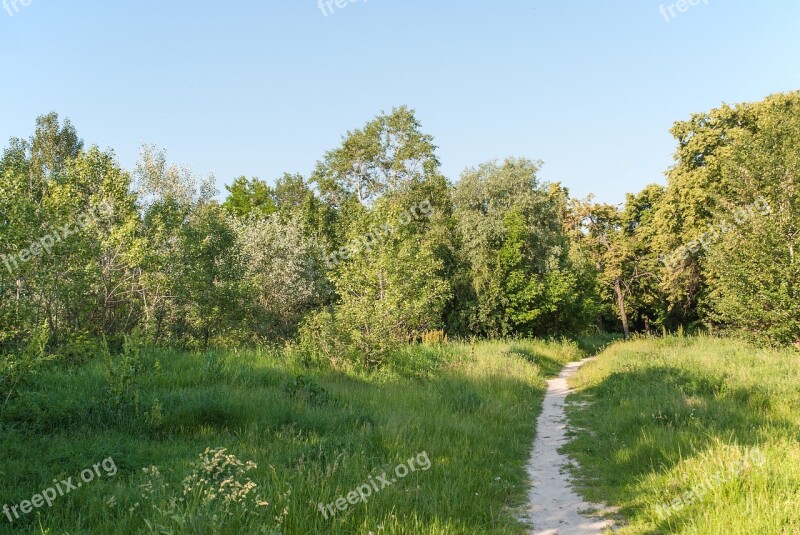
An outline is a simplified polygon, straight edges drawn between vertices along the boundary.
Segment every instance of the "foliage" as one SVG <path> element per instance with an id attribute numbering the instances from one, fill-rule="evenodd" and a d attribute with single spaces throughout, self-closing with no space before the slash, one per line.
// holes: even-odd
<path id="1" fill-rule="evenodd" d="M 303 375 L 299 375 L 287 382 L 284 386 L 284 391 L 291 400 L 295 401 L 306 402 L 315 405 L 325 404 L 329 402 L 330 396 L 326 390 L 312 379 Z"/>
<path id="2" fill-rule="evenodd" d="M 742 134 L 731 147 L 731 155 L 721 168 L 721 175 L 730 185 L 730 196 L 738 202 L 727 201 L 724 206 L 731 214 L 741 209 L 736 206 L 747 206 L 751 212 L 744 223 L 731 225 L 731 229 L 720 237 L 718 245 L 710 250 L 708 266 L 710 316 L 714 324 L 742 331 L 757 339 L 787 344 L 800 341 L 800 206 L 800 159 L 797 148 L 800 144 L 800 94 L 794 97 L 779 96 L 767 100 L 752 129 Z"/>
<path id="3" fill-rule="evenodd" d="M 570 208 L 571 236 L 578 245 L 579 249 L 596 267 L 596 276 L 602 290 L 601 295 L 607 308 L 614 310 L 620 321 L 625 337 L 630 334 L 630 320 L 639 320 L 645 330 L 649 331 L 651 318 L 656 317 L 656 324 L 660 324 L 663 317 L 658 308 L 660 295 L 657 290 L 659 280 L 657 263 L 652 246 L 652 219 L 654 211 L 663 194 L 662 187 L 652 185 L 637 195 L 628 195 L 624 211 L 612 205 L 594 203 L 591 198 L 584 200 L 572 200 Z"/>
<path id="4" fill-rule="evenodd" d="M 448 343 L 448 338 L 443 329 L 428 331 L 422 333 L 421 342 L 426 345 L 431 345 L 440 346 Z"/>
<path id="5" fill-rule="evenodd" d="M 585 305 L 578 274 L 571 264 L 569 243 L 564 228 L 561 210 L 564 193 L 556 187 L 541 185 L 536 176 L 541 163 L 522 159 L 509 159 L 501 163 L 491 162 L 465 172 L 453 192 L 454 213 L 459 240 L 461 261 L 468 271 L 467 279 L 457 287 L 463 296 L 456 314 L 465 318 L 470 332 L 479 334 L 502 335 L 517 333 L 529 335 L 553 334 L 574 326 L 564 319 L 575 311 L 580 319 L 584 316 L 580 308 Z"/>
<path id="6" fill-rule="evenodd" d="M 259 179 L 255 178 L 249 180 L 243 176 L 234 180 L 232 184 L 227 186 L 228 195 L 223 206 L 232 215 L 242 218 L 250 216 L 268 216 L 276 212 L 277 208 L 274 201 L 272 188 L 265 182 Z"/>
<path id="7" fill-rule="evenodd" d="M 303 316 L 329 298 L 330 286 L 326 279 L 322 261 L 323 249 L 319 242 L 304 234 L 302 223 L 296 219 L 285 221 L 276 216 L 260 219 L 234 220 L 233 225 L 236 236 L 236 249 L 241 252 L 244 268 L 244 286 L 248 289 L 247 296 L 250 312 L 245 319 L 248 330 L 260 337 L 273 338 L 293 334 Z"/>
<path id="8" fill-rule="evenodd" d="M 242 310 L 243 292 L 241 285 L 243 271 L 235 232 L 230 221 L 219 206 L 213 203 L 199 205 L 181 229 L 177 251 L 178 257 L 172 287 L 176 309 L 173 321 L 174 336 L 179 340 L 187 339 L 207 349 L 213 336 L 223 333 L 238 321 Z"/>
<path id="9" fill-rule="evenodd" d="M 0 416 L 10 400 L 18 394 L 20 387 L 30 380 L 39 370 L 44 362 L 50 359 L 46 350 L 48 339 L 48 328 L 43 325 L 34 331 L 25 348 L 18 354 L 13 353 L 0 356 L 0 399 L 2 403 L 0 407 Z"/>
<path id="10" fill-rule="evenodd" d="M 453 338 L 469 336 L 548 336 L 609 330 L 630 333 L 710 327 L 784 344 L 800 340 L 797 304 L 797 157 L 799 93 L 786 93 L 757 102 L 721 107 L 674 124 L 676 159 L 665 187 L 650 185 L 618 207 L 572 198 L 563 186 L 539 181 L 540 162 L 519 158 L 488 162 L 466 171 L 454 186 L 442 175 L 436 146 L 412 110 L 403 106 L 381 114 L 342 137 L 340 145 L 325 154 L 309 177 L 285 174 L 273 182 L 241 177 L 228 186 L 227 199 L 217 202 L 213 177 L 198 177 L 190 168 L 169 163 L 165 151 L 145 145 L 131 174 L 120 167 L 113 152 L 85 146 L 70 123 L 53 113 L 39 118 L 30 139 L 11 139 L 0 161 L 0 347 L 5 354 L 18 354 L 39 325 L 46 324 L 52 352 L 73 365 L 92 358 L 103 336 L 115 350 L 137 328 L 154 345 L 196 348 L 231 347 L 241 343 L 283 343 L 297 336 L 306 358 L 376 368 L 386 364 L 403 344 L 440 329 Z M 746 207 L 765 205 L 771 212 L 733 226 L 724 224 Z"/>
<path id="11" fill-rule="evenodd" d="M 140 405 L 140 378 L 144 371 L 145 365 L 140 341 L 135 337 L 126 336 L 122 353 L 113 357 L 106 344 L 101 351 L 105 366 L 108 388 L 107 401 L 112 414 L 122 418 L 134 416 L 138 416 Z"/>
<path id="12" fill-rule="evenodd" d="M 413 111 L 403 106 L 392 110 L 391 114 L 383 113 L 368 123 L 361 129 L 349 132 L 343 139 L 340 147 L 328 152 L 318 165 L 313 178 L 318 185 L 323 200 L 335 207 L 345 207 L 350 199 L 367 206 L 387 193 L 397 192 L 415 183 L 429 181 L 438 173 L 439 162 L 435 155 L 435 147 L 431 136 L 423 133 Z"/>

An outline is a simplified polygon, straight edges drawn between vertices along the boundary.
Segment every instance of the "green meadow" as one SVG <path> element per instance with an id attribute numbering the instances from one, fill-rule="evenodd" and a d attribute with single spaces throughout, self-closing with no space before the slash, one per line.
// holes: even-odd
<path id="1" fill-rule="evenodd" d="M 11 522 L 2 517 L 0 533 L 285 533 L 508 534 L 524 532 L 513 511 L 526 500 L 525 470 L 547 377 L 557 374 L 562 364 L 583 355 L 576 343 L 519 341 L 408 347 L 388 367 L 376 372 L 312 367 L 290 351 L 251 350 L 195 353 L 131 348 L 105 362 L 100 359 L 73 366 L 52 364 L 5 406 L 0 425 L 0 504 L 16 505 L 71 475 L 76 482 L 81 471 L 110 457 L 117 470 L 113 476 L 100 469 L 102 476 Z M 418 467 L 360 502 L 326 520 L 317 507 L 342 497 L 423 453 L 430 461 L 427 471 Z M 227 477 L 245 486 L 250 480 L 258 486 L 245 496 L 219 484 Z M 236 460 L 214 462 L 213 451 L 201 462 L 202 453 L 220 448 Z M 185 492 L 187 477 L 193 489 Z M 258 466 L 246 470 L 248 460 Z"/>
<path id="2" fill-rule="evenodd" d="M 771 350 L 728 339 L 677 336 L 660 339 L 646 338 L 612 345 L 579 371 L 571 382 L 579 391 L 572 395 L 569 416 L 575 428 L 573 440 L 566 449 L 582 464 L 577 473 L 584 493 L 592 499 L 618 506 L 625 525 L 620 534 L 796 534 L 800 528 L 800 365 L 796 350 Z"/>

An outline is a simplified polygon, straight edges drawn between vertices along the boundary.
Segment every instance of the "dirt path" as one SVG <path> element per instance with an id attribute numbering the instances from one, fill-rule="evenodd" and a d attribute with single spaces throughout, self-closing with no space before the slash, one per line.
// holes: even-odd
<path id="1" fill-rule="evenodd" d="M 602 506 L 586 503 L 572 490 L 569 477 L 561 468 L 571 461 L 567 456 L 559 454 L 558 450 L 566 441 L 566 420 L 564 410 L 565 398 L 570 391 L 566 380 L 576 373 L 580 366 L 593 359 L 589 358 L 582 361 L 567 364 L 558 377 L 548 381 L 548 388 L 543 405 L 543 409 L 537 421 L 537 432 L 531 459 L 528 465 L 528 472 L 533 485 L 529 495 L 529 505 L 525 515 L 527 520 L 533 524 L 535 530 L 530 533 L 538 535 L 591 535 L 602 534 L 611 525 L 611 521 L 587 517 L 580 513 L 589 510 L 602 510 Z"/>

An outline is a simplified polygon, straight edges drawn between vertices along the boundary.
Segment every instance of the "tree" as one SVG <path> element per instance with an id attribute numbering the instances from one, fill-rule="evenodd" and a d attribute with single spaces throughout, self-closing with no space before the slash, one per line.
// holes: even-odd
<path id="1" fill-rule="evenodd" d="M 211 203 L 213 189 L 209 181 L 201 183 L 189 168 L 168 163 L 165 151 L 149 146 L 143 146 L 136 166 L 134 187 L 141 218 L 139 234 L 147 245 L 142 248 L 140 260 L 143 316 L 142 325 L 144 332 L 156 343 L 167 342 L 169 329 L 179 319 L 176 288 L 180 265 L 175 261 L 181 256 L 182 231 L 199 205 Z"/>
<path id="2" fill-rule="evenodd" d="M 536 176 L 541 163 L 523 159 L 509 159 L 501 163 L 490 162 L 465 172 L 453 192 L 454 214 L 460 248 L 459 255 L 469 274 L 469 284 L 474 298 L 464 300 L 458 313 L 467 318 L 470 332 L 493 335 L 517 333 L 532 334 L 548 334 L 566 326 L 554 319 L 563 309 L 575 304 L 581 297 L 572 293 L 576 288 L 577 280 L 570 273 L 568 240 L 563 228 L 561 209 L 564 192 L 540 184 Z"/>
<path id="3" fill-rule="evenodd" d="M 228 195 L 223 206 L 229 213 L 238 217 L 246 217 L 252 215 L 268 216 L 278 210 L 274 201 L 274 191 L 267 183 L 257 178 L 248 179 L 242 175 L 226 188 Z"/>
<path id="4" fill-rule="evenodd" d="M 237 250 L 241 252 L 244 265 L 244 287 L 251 303 L 251 311 L 245 321 L 246 325 L 252 332 L 252 337 L 259 339 L 281 337 L 293 334 L 303 317 L 312 309 L 329 301 L 330 288 L 325 276 L 324 249 L 322 245 L 304 232 L 303 223 L 297 218 L 285 221 L 275 215 L 265 218 L 250 218 L 233 222 L 237 238 Z"/>
<path id="5" fill-rule="evenodd" d="M 369 366 L 381 364 L 399 343 L 418 337 L 423 330 L 440 327 L 444 305 L 449 295 L 447 254 L 452 255 L 452 233 L 446 230 L 451 212 L 447 181 L 440 173 L 432 138 L 421 132 L 421 126 L 410 109 L 401 106 L 389 114 L 381 114 L 360 130 L 347 133 L 340 147 L 329 152 L 317 166 L 313 178 L 323 200 L 335 213 L 335 225 L 330 245 L 336 258 L 331 264 L 330 276 L 337 299 L 331 311 L 312 318 L 304 332 L 315 338 L 317 327 L 336 325 L 329 335 L 315 341 L 316 345 L 357 348 L 363 363 Z"/>
<path id="6" fill-rule="evenodd" d="M 186 224 L 181 228 L 178 255 L 173 261 L 177 264 L 173 289 L 178 313 L 174 320 L 179 338 L 186 336 L 195 341 L 204 349 L 209 347 L 210 342 L 214 336 L 224 334 L 241 320 L 242 306 L 242 290 L 241 283 L 243 271 L 239 252 L 236 247 L 236 235 L 229 219 L 222 208 L 215 202 L 201 202 L 191 214 Z"/>
<path id="7" fill-rule="evenodd" d="M 56 113 L 37 119 L 36 133 L 29 141 L 13 140 L 0 163 L 3 190 L 9 194 L 0 200 L 4 230 L 0 235 L 4 264 L 0 292 L 4 298 L 0 308 L 0 320 L 5 339 L 19 343 L 36 326 L 47 324 L 52 343 L 59 344 L 82 334 L 112 334 L 130 328 L 136 317 L 136 304 L 130 293 L 135 284 L 132 259 L 127 253 L 134 250 L 133 233 L 136 227 L 136 216 L 129 190 L 129 177 L 117 164 L 113 154 L 92 147 L 86 151 L 68 120 L 60 127 Z"/>
<path id="8" fill-rule="evenodd" d="M 338 208 L 346 206 L 349 200 L 354 200 L 365 207 L 384 194 L 397 191 L 415 182 L 423 182 L 438 174 L 439 162 L 435 155 L 436 148 L 430 135 L 422 133 L 420 123 L 411 109 L 403 106 L 392 110 L 391 114 L 383 113 L 366 124 L 363 128 L 348 132 L 339 148 L 329 151 L 318 165 L 313 178 L 319 189 L 324 201 Z"/>
<path id="9" fill-rule="evenodd" d="M 650 246 L 651 224 L 654 208 L 659 202 L 662 192 L 660 187 L 652 185 L 638 195 L 628 195 L 625 210 L 608 204 L 594 203 L 591 197 L 585 200 L 574 200 L 571 207 L 573 226 L 572 237 L 595 264 L 599 283 L 610 292 L 611 299 L 606 301 L 616 310 L 626 338 L 631 334 L 631 314 L 642 317 L 645 329 L 649 329 L 650 316 L 658 301 L 654 288 L 658 283 L 657 259 Z"/>
<path id="10" fill-rule="evenodd" d="M 622 223 L 626 234 L 631 240 L 631 255 L 635 262 L 634 272 L 637 276 L 631 278 L 629 283 L 632 287 L 629 296 L 629 310 L 638 327 L 649 333 L 653 327 L 667 327 L 669 320 L 668 302 L 662 284 L 664 268 L 660 260 L 656 246 L 654 219 L 664 196 L 665 187 L 651 183 L 638 194 L 627 194 Z"/>
<path id="11" fill-rule="evenodd" d="M 741 104 L 733 106 L 725 105 L 705 113 L 693 114 L 689 120 L 676 122 L 671 131 L 678 144 L 675 155 L 675 164 L 668 172 L 668 185 L 654 217 L 654 244 L 659 254 L 671 255 L 679 248 L 696 239 L 713 224 L 721 206 L 730 196 L 732 184 L 721 172 L 736 140 L 753 128 L 758 104 Z M 697 323 L 700 319 L 700 309 L 707 297 L 708 289 L 705 265 L 705 251 L 699 251 L 664 271 L 661 285 L 669 301 L 669 311 L 674 323 Z"/>
<path id="12" fill-rule="evenodd" d="M 312 319 L 305 329 L 306 338 L 317 336 L 315 331 L 331 324 L 335 325 L 326 339 L 315 342 L 321 352 L 332 358 L 355 358 L 367 367 L 374 367 L 384 363 L 401 344 L 418 339 L 424 331 L 440 328 L 443 309 L 449 295 L 449 284 L 441 273 L 443 264 L 436 256 L 434 235 L 425 233 L 426 219 L 433 207 L 425 203 L 421 209 L 404 209 L 392 195 L 381 199 L 353 225 L 348 241 L 352 244 L 344 255 L 339 256 L 330 276 L 339 299 L 331 311 L 321 313 Z"/>
<path id="13" fill-rule="evenodd" d="M 800 92 L 769 97 L 757 107 L 753 126 L 732 143 L 730 154 L 722 164 L 721 175 L 726 183 L 731 184 L 729 198 L 722 203 L 722 211 L 732 214 L 733 219 L 710 249 L 708 266 L 710 323 L 739 330 L 759 339 L 782 343 L 800 342 L 800 216 L 800 159 L 797 148 L 800 144 Z"/>

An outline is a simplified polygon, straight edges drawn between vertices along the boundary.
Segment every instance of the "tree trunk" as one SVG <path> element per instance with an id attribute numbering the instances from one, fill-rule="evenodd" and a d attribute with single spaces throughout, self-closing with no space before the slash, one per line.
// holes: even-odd
<path id="1" fill-rule="evenodd" d="M 619 309 L 620 317 L 622 321 L 624 334 L 626 339 L 630 337 L 629 325 L 626 311 L 625 306 L 624 298 L 620 282 L 619 280 L 615 280 L 614 288 L 614 292 L 617 299 Z"/>

